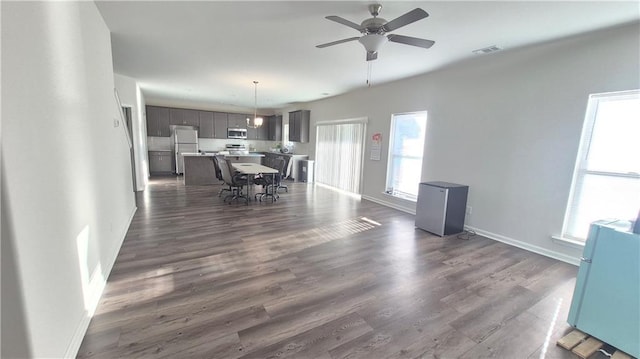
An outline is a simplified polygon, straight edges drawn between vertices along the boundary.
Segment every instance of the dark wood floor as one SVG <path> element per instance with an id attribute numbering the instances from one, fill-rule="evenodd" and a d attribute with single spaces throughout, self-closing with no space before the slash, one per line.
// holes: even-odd
<path id="1" fill-rule="evenodd" d="M 100 303 L 80 349 L 79 358 L 163 358 L 363 358 L 572 358 L 571 354 L 555 346 L 555 341 L 569 330 L 566 319 L 575 280 L 576 267 L 478 236 L 466 241 L 455 236 L 440 238 L 414 228 L 414 216 L 308 184 L 291 183 L 278 202 L 225 205 L 217 195 L 220 186 L 185 187 L 180 178 L 153 178 L 147 190 L 138 197 L 138 208 Z"/>

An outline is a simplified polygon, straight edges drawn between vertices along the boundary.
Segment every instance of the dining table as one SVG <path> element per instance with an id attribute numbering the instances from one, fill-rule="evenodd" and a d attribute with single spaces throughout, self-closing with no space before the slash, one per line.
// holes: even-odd
<path id="1" fill-rule="evenodd" d="M 279 170 L 270 167 L 255 163 L 246 163 L 239 162 L 235 163 L 231 163 L 231 165 L 236 172 L 247 175 L 247 194 L 249 201 L 251 197 L 251 180 L 253 176 L 261 174 L 266 175 L 272 175 L 272 182 L 270 183 L 275 183 L 275 177 L 279 172 Z M 271 186 L 266 186 L 265 192 L 267 196 L 271 196 L 272 202 L 277 201 L 278 195 L 273 186 L 271 188 L 271 193 L 269 193 L 269 187 Z"/>

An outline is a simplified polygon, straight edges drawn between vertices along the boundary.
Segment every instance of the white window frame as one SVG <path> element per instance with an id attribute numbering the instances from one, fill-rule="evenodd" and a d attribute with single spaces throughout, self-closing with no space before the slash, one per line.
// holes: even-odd
<path id="1" fill-rule="evenodd" d="M 640 95 L 640 90 L 635 90 L 631 91 L 627 91 L 597 94 L 590 95 L 584 122 L 572 183 L 564 219 L 562 231 L 562 239 L 580 243 L 586 241 L 586 235 L 580 235 L 576 229 L 572 229 L 574 227 L 574 222 L 584 221 L 584 217 L 580 219 L 581 213 L 580 198 L 579 198 L 585 178 L 593 175 L 611 178 L 632 179 L 636 179 L 640 182 L 640 174 L 635 172 L 614 172 L 588 168 L 589 152 L 594 130 L 596 125 L 598 107 L 601 102 L 610 101 L 616 101 L 630 99 L 637 99 Z M 594 220 L 613 218 L 616 216 L 610 215 L 603 218 L 593 218 L 588 220 Z M 637 196 L 635 205 L 640 206 L 640 194 L 635 194 Z M 581 231 L 586 234 L 587 228 Z M 633 202 L 633 196 L 628 199 Z M 630 218 L 616 218 L 625 220 Z M 635 208 L 636 214 L 639 208 Z M 629 196 L 635 195 L 630 192 Z"/>
<path id="2" fill-rule="evenodd" d="M 388 152 L 387 163 L 386 185 L 385 192 L 388 195 L 398 198 L 414 202 L 416 202 L 418 193 L 419 183 L 421 179 L 422 167 L 424 156 L 424 145 L 426 142 L 426 137 L 428 118 L 427 111 L 415 111 L 417 112 L 396 113 L 391 115 L 389 148 Z M 404 155 L 394 153 L 394 143 L 396 140 L 395 126 L 396 122 L 400 116 L 407 116 L 410 115 L 414 115 L 425 118 L 424 131 L 423 136 L 425 137 L 419 155 Z M 398 157 L 420 161 L 419 174 L 416 180 L 416 191 L 415 195 L 410 193 L 404 193 L 393 188 L 394 158 Z"/>

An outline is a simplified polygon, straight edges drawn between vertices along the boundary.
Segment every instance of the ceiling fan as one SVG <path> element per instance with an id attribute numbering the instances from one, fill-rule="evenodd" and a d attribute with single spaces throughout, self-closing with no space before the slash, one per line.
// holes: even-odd
<path id="1" fill-rule="evenodd" d="M 367 52 L 366 60 L 371 61 L 377 59 L 378 50 L 382 45 L 388 41 L 414 46 L 421 47 L 427 49 L 431 47 L 435 42 L 430 40 L 400 35 L 391 34 L 385 35 L 385 34 L 429 16 L 427 12 L 420 8 L 417 8 L 393 20 L 387 22 L 385 19 L 377 17 L 383 5 L 377 4 L 368 5 L 370 13 L 373 17 L 365 20 L 359 25 L 353 22 L 338 16 L 326 16 L 326 19 L 339 23 L 357 30 L 363 34 L 363 36 L 344 39 L 315 46 L 318 48 L 322 48 L 356 40 L 358 40 L 365 48 Z"/>

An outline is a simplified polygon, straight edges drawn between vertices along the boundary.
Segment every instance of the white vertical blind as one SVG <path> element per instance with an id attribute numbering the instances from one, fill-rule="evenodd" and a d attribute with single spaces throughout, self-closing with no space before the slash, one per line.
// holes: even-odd
<path id="1" fill-rule="evenodd" d="M 590 96 L 571 192 L 563 229 L 563 237 L 580 240 L 586 240 L 591 222 L 603 219 L 617 219 L 628 220 L 636 218 L 640 204 L 640 91 L 627 91 L 623 92 L 602 94 Z"/>
<path id="2" fill-rule="evenodd" d="M 360 194 L 360 189 L 362 162 L 364 145 L 364 123 L 336 123 L 318 124 L 317 130 L 315 180 L 319 183 L 353 193 Z"/>

